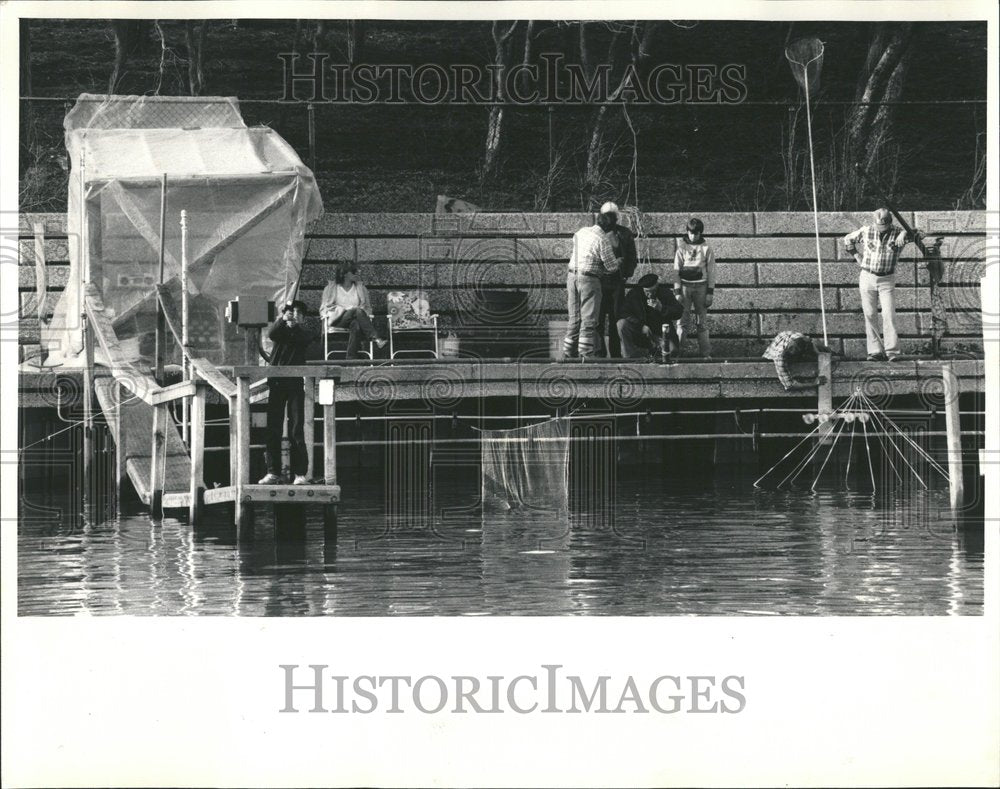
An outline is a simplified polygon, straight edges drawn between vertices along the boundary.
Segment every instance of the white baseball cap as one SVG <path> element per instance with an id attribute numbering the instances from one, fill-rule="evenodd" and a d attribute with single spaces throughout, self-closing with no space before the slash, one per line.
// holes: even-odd
<path id="1" fill-rule="evenodd" d="M 610 201 L 603 204 L 600 209 L 600 214 L 612 213 L 619 214 L 619 208 L 617 204 Z"/>

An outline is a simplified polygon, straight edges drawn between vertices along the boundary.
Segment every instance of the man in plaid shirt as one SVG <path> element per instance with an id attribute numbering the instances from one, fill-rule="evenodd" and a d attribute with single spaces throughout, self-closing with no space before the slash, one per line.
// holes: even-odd
<path id="1" fill-rule="evenodd" d="M 773 361 L 779 380 L 786 391 L 813 388 L 826 382 L 825 378 L 816 376 L 801 378 L 794 378 L 788 370 L 788 364 L 800 362 L 815 361 L 818 356 L 818 351 L 830 351 L 829 347 L 815 342 L 800 332 L 787 330 L 779 333 L 765 351 L 762 357 Z"/>
<path id="2" fill-rule="evenodd" d="M 597 340 L 597 331 L 602 295 L 602 277 L 618 270 L 621 264 L 621 258 L 616 257 L 610 234 L 614 229 L 617 218 L 617 207 L 610 203 L 605 203 L 595 225 L 581 229 L 574 234 L 572 255 L 569 262 L 567 278 L 568 314 L 567 334 L 564 340 L 564 356 L 570 358 L 578 355 L 585 358 L 594 356 L 600 344 Z"/>
<path id="3" fill-rule="evenodd" d="M 895 270 L 900 252 L 910 240 L 906 231 L 893 228 L 891 212 L 886 208 L 880 208 L 874 212 L 874 222 L 844 236 L 845 249 L 853 256 L 860 266 L 859 288 L 865 321 L 868 361 L 878 361 L 893 360 L 901 355 L 895 323 Z M 875 320 L 880 305 L 882 313 L 882 332 L 880 333 Z"/>

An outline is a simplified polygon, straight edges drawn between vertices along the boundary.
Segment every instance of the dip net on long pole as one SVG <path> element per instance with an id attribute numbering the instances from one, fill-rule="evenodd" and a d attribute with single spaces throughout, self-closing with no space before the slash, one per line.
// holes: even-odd
<path id="1" fill-rule="evenodd" d="M 811 119 L 810 96 L 815 95 L 819 88 L 819 80 L 823 62 L 824 44 L 816 38 L 804 38 L 794 42 L 786 48 L 785 54 L 796 80 L 803 89 L 806 109 L 812 194 L 820 301 L 823 337 L 824 344 L 828 345 L 827 326 L 825 307 L 818 215 L 818 205 Z"/>
<path id="2" fill-rule="evenodd" d="M 568 509 L 569 422 L 562 417 L 529 426 L 503 430 L 480 430 L 482 481 L 482 498 L 484 508 L 505 511 L 517 508 L 564 511 Z"/>

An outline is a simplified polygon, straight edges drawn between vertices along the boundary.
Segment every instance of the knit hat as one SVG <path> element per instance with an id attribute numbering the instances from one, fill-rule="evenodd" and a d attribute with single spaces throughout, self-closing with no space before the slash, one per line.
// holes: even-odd
<path id="1" fill-rule="evenodd" d="M 655 286 L 658 282 L 658 276 L 654 273 L 648 273 L 639 279 L 637 283 L 639 287 L 648 288 Z"/>

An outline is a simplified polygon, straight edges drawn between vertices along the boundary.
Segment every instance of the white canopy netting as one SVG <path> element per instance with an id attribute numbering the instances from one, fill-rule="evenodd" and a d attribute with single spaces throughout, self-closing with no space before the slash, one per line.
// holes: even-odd
<path id="1" fill-rule="evenodd" d="M 51 363 L 81 364 L 83 291 L 89 282 L 97 288 L 125 355 L 132 361 L 149 360 L 157 308 L 156 288 L 160 282 L 161 206 L 165 204 L 162 278 L 171 325 L 180 326 L 180 313 L 171 314 L 170 304 L 180 305 L 182 257 L 186 262 L 191 349 L 217 363 L 242 362 L 244 350 L 234 328 L 224 322 L 224 304 L 240 296 L 263 296 L 281 302 L 298 287 L 306 225 L 322 213 L 322 201 L 312 173 L 274 129 L 246 127 L 235 98 L 82 95 L 64 121 L 71 165 L 67 222 L 70 264 L 68 284 L 41 336 Z M 187 216 L 187 248 L 182 256 L 181 211 Z M 169 356 L 179 360 L 178 347 Z"/>

